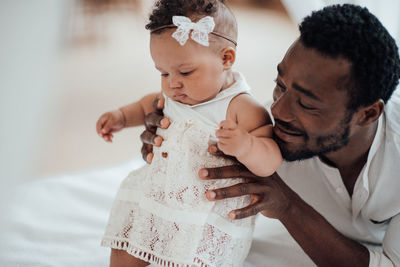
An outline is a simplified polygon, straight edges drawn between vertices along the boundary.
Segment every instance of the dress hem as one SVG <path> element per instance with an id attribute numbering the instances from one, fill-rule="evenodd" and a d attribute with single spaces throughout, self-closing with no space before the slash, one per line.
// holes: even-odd
<path id="1" fill-rule="evenodd" d="M 103 246 L 125 251 L 129 254 L 139 259 L 147 262 L 152 264 L 156 264 L 160 266 L 164 266 L 169 267 L 169 266 L 180 267 L 188 267 L 195 266 L 206 267 L 210 267 L 212 266 L 207 264 L 197 257 L 194 258 L 192 263 L 179 263 L 172 260 L 163 258 L 143 249 L 141 249 L 131 244 L 129 241 L 110 238 L 102 238 L 101 245 Z"/>

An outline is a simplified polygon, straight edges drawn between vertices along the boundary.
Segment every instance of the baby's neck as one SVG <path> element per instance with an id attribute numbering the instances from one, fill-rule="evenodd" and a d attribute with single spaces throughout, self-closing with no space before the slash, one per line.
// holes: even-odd
<path id="1" fill-rule="evenodd" d="M 226 71 L 226 78 L 224 83 L 220 91 L 222 91 L 232 86 L 235 82 L 234 76 L 232 71 L 231 70 L 227 70 L 229 71 Z"/>

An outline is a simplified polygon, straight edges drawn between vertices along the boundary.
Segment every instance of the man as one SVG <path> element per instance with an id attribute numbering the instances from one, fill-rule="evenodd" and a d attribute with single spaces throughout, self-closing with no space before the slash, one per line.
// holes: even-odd
<path id="1" fill-rule="evenodd" d="M 393 39 L 377 19 L 365 9 L 351 5 L 328 7 L 309 16 L 300 25 L 300 36 L 289 49 L 277 68 L 278 72 L 271 111 L 274 122 L 274 136 L 286 161 L 272 177 L 256 177 L 240 165 L 200 170 L 198 175 L 203 179 L 217 179 L 233 177 L 248 177 L 248 182 L 207 192 L 207 198 L 211 201 L 251 194 L 253 201 L 250 206 L 229 213 L 236 219 L 254 215 L 260 212 L 267 217 L 279 219 L 291 235 L 317 266 L 400 266 L 400 195 L 396 192 L 400 191 L 400 92 L 394 92 L 400 76 L 400 62 L 397 47 Z M 169 122 L 153 112 L 147 116 L 148 126 L 166 127 Z M 143 143 L 160 145 L 162 140 L 154 135 L 154 129 L 149 129 L 142 134 Z M 383 252 L 365 247 L 365 243 L 382 244 Z M 151 145 L 143 147 L 143 155 L 151 162 Z M 215 146 L 210 148 L 210 153 L 221 154 Z"/>

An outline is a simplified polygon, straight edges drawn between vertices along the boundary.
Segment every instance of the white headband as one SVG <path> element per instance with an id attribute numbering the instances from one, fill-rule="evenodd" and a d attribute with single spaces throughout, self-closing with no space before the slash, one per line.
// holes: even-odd
<path id="1" fill-rule="evenodd" d="M 204 46 L 209 46 L 209 39 L 208 35 L 212 34 L 225 39 L 232 42 L 236 47 L 237 43 L 231 39 L 213 31 L 215 25 L 214 20 L 211 16 L 207 16 L 201 19 L 197 22 L 192 22 L 189 17 L 181 16 L 172 16 L 173 25 L 165 25 L 155 29 L 151 31 L 153 32 L 158 31 L 165 28 L 173 28 L 177 27 L 177 30 L 171 36 L 178 41 L 182 46 L 186 43 L 190 35 L 191 39 Z"/>

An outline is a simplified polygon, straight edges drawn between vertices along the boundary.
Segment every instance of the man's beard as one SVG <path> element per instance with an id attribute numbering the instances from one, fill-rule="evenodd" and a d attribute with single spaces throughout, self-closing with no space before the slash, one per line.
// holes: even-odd
<path id="1" fill-rule="evenodd" d="M 349 139 L 350 129 L 349 123 L 351 120 L 353 113 L 350 113 L 342 120 L 334 131 L 330 134 L 323 136 L 318 136 L 315 141 L 316 147 L 312 149 L 307 147 L 309 140 L 309 136 L 303 132 L 304 144 L 300 146 L 293 151 L 287 148 L 287 143 L 274 134 L 273 133 L 273 138 L 278 145 L 281 151 L 283 158 L 287 161 L 305 160 L 313 157 L 323 155 L 330 152 L 336 151 L 345 146 L 349 143 Z M 288 125 L 288 128 L 294 128 Z"/>

